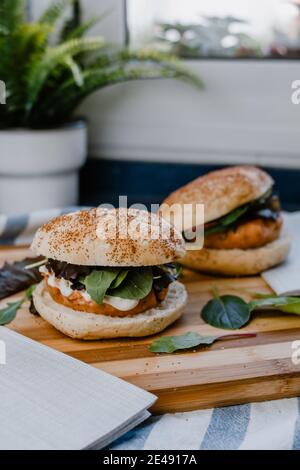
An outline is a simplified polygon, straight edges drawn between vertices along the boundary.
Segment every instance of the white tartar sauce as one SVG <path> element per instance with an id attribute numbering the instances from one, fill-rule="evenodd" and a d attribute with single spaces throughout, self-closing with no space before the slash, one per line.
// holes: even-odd
<path id="1" fill-rule="evenodd" d="M 40 272 L 48 275 L 47 282 L 49 286 L 57 288 L 61 293 L 64 297 L 68 297 L 72 295 L 74 291 L 71 287 L 71 282 L 65 279 L 61 278 L 57 278 L 53 273 L 49 272 L 45 266 L 39 268 Z M 107 304 L 121 311 L 127 311 L 131 310 L 137 306 L 139 302 L 139 300 L 124 299 L 122 298 L 111 296 L 106 295 L 103 300 L 104 304 Z M 81 290 L 77 292 L 83 297 L 85 301 L 89 302 L 93 300 L 92 299 L 86 290 Z"/>

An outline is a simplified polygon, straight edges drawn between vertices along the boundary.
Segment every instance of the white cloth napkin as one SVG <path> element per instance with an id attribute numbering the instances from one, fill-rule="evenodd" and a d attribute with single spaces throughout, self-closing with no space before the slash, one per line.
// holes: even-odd
<path id="1" fill-rule="evenodd" d="M 290 234 L 292 246 L 288 259 L 281 265 L 271 269 L 263 273 L 262 276 L 271 288 L 279 295 L 300 295 L 300 212 L 293 213 L 284 213 L 284 229 Z"/>

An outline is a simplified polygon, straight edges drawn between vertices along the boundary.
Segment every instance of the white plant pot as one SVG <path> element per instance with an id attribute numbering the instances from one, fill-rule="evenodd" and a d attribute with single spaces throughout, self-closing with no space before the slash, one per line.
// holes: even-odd
<path id="1" fill-rule="evenodd" d="M 85 162 L 87 154 L 87 126 L 82 120 L 62 128 L 46 130 L 0 130 L 0 213 L 9 214 L 19 214 L 38 210 L 75 205 L 78 201 L 79 185 L 79 170 Z"/>

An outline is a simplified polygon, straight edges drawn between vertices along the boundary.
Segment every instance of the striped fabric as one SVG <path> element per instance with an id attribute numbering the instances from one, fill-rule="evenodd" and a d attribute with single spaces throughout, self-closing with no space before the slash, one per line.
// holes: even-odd
<path id="1" fill-rule="evenodd" d="M 111 449 L 126 450 L 138 449 L 153 450 L 200 450 L 263 449 L 289 449 L 300 450 L 300 399 L 294 398 L 268 402 L 258 403 L 185 413 L 169 414 L 158 417 L 153 417 L 121 438 L 112 445 Z M 11 217 L 0 215 L 0 245 L 25 245 L 30 243 L 37 228 L 51 218 L 64 213 L 71 212 L 79 208 L 67 208 L 36 212 L 26 215 Z"/>
<path id="2" fill-rule="evenodd" d="M 43 224 L 50 220 L 50 219 L 63 214 L 72 212 L 83 208 L 75 207 L 67 207 L 33 212 L 28 214 L 13 216 L 0 215 L 0 245 L 9 246 L 18 246 L 30 244 L 37 229 Z"/>
<path id="3" fill-rule="evenodd" d="M 112 450 L 240 450 L 300 450 L 300 398 L 278 400 L 270 402 L 256 403 L 209 410 L 203 410 L 185 413 L 167 414 L 160 417 L 151 418 L 145 423 L 121 438 L 111 446 Z"/>

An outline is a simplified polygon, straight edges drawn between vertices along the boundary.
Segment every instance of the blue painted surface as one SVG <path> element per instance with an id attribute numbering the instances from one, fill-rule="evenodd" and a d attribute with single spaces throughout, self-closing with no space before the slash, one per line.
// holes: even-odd
<path id="1" fill-rule="evenodd" d="M 160 203 L 171 192 L 201 175 L 221 167 L 214 165 L 163 163 L 135 162 L 112 160 L 106 160 L 90 159 L 82 171 L 81 180 L 81 205 L 96 205 L 100 203 L 109 203 L 118 205 L 118 195 L 128 195 L 128 204 L 143 203 L 149 207 L 151 203 Z M 276 182 L 276 187 L 279 191 L 283 207 L 287 210 L 300 210 L 300 170 L 273 169 L 268 167 L 267 171 L 272 175 Z"/>

